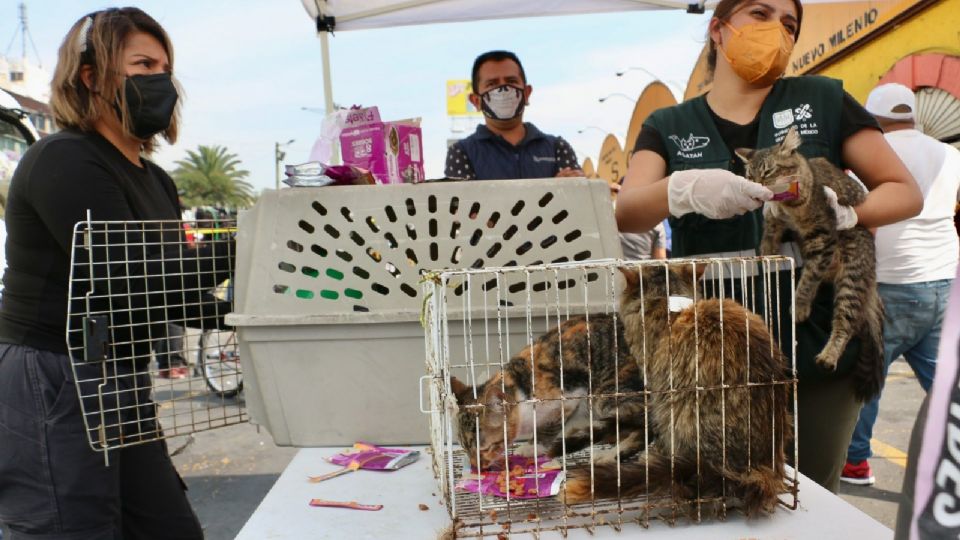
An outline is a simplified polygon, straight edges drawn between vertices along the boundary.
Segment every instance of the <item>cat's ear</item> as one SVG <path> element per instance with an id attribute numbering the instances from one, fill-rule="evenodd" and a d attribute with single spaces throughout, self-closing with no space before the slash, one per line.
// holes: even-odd
<path id="1" fill-rule="evenodd" d="M 689 285 L 694 285 L 703 275 L 707 267 L 707 264 L 687 263 L 683 263 L 672 267 L 675 268 L 676 273 L 681 279 L 684 284 Z"/>
<path id="2" fill-rule="evenodd" d="M 460 381 L 455 377 L 450 376 L 450 383 L 451 389 L 456 399 L 458 404 L 462 405 L 467 403 L 467 400 L 472 396 L 471 387 Z"/>
<path id="3" fill-rule="evenodd" d="M 796 126 L 791 126 L 780 146 L 780 153 L 785 155 L 793 153 L 799 148 L 802 143 L 802 140 Z"/>
<path id="4" fill-rule="evenodd" d="M 624 277 L 626 282 L 627 288 L 636 288 L 639 284 L 640 279 L 638 270 L 633 267 L 620 266 L 618 268 L 621 273 Z"/>
<path id="5" fill-rule="evenodd" d="M 745 163 L 749 163 L 755 153 L 755 149 L 745 148 L 739 148 L 735 150 L 735 154 Z"/>

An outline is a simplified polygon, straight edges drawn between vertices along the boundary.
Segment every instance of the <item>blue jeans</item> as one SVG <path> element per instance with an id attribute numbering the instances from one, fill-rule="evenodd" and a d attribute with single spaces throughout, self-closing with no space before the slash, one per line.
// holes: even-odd
<path id="1" fill-rule="evenodd" d="M 952 279 L 908 284 L 879 284 L 878 289 L 885 309 L 884 336 L 884 350 L 885 374 L 893 360 L 902 355 L 911 367 L 924 391 L 929 391 L 934 375 L 942 324 Z M 847 454 L 847 460 L 856 462 L 871 457 L 870 441 L 878 412 L 880 395 L 863 405 Z"/>

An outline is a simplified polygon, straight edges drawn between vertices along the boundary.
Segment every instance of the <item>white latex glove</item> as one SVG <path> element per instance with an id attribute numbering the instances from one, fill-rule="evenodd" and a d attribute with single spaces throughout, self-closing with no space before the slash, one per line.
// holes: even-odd
<path id="1" fill-rule="evenodd" d="M 691 169 L 672 173 L 668 181 L 668 201 L 670 213 L 677 217 L 693 212 L 700 214 L 712 219 L 727 219 L 758 208 L 766 201 L 773 197 L 773 193 L 765 187 L 723 169 Z"/>
<path id="2" fill-rule="evenodd" d="M 828 203 L 832 208 L 836 216 L 837 226 L 837 230 L 845 230 L 854 227 L 858 222 L 858 217 L 852 206 L 839 205 L 837 194 L 830 187 L 824 186 L 824 191 Z"/>

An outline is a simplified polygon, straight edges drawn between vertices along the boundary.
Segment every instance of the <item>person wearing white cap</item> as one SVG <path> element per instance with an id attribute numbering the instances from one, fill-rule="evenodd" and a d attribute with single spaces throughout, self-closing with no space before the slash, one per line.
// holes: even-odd
<path id="1" fill-rule="evenodd" d="M 878 288 L 885 308 L 884 341 L 885 370 L 901 354 L 911 367 L 925 392 L 929 390 L 933 380 L 939 340 L 950 287 L 960 258 L 960 243 L 953 220 L 960 184 L 960 151 L 916 130 L 916 102 L 914 93 L 904 85 L 892 83 L 877 86 L 868 96 L 865 107 L 877 120 L 888 142 L 913 175 L 924 196 L 924 208 L 919 215 L 895 224 L 879 227 L 876 234 Z M 847 462 L 840 479 L 852 484 L 871 485 L 876 481 L 867 460 L 871 455 L 870 442 L 880 400 L 878 396 L 863 405 L 847 454 Z"/>

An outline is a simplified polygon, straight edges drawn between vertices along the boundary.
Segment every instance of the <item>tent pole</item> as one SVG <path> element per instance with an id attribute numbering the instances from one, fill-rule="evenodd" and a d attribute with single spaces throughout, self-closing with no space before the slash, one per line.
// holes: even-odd
<path id="1" fill-rule="evenodd" d="M 328 32 L 324 31 L 319 31 L 318 35 L 321 44 L 325 107 L 327 116 L 335 111 L 332 90 L 331 71 L 329 49 L 329 41 Z M 340 157 L 339 140 L 333 140 L 331 162 L 334 164 L 340 164 Z"/>

